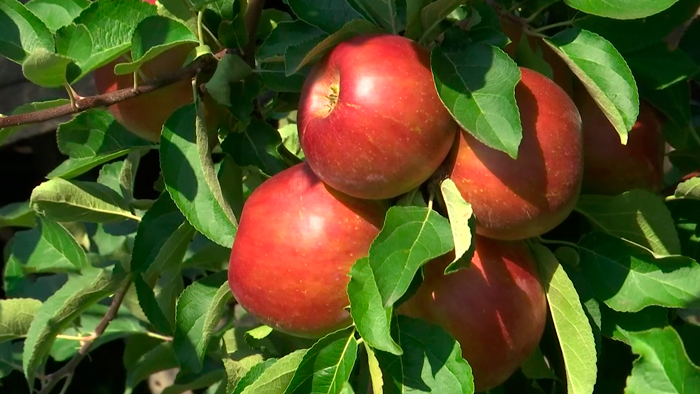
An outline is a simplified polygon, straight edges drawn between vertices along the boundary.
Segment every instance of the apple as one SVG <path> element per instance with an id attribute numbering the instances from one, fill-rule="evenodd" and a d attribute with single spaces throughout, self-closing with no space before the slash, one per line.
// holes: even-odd
<path id="1" fill-rule="evenodd" d="M 397 35 L 380 34 L 359 36 L 341 43 L 324 56 L 312 69 L 303 86 L 299 104 L 298 121 L 300 142 L 310 166 L 320 179 L 335 189 L 351 196 L 368 199 L 383 199 L 395 197 L 416 188 L 433 174 L 448 154 L 458 127 L 438 97 L 430 68 L 429 53 L 415 42 Z"/>
<path id="2" fill-rule="evenodd" d="M 642 101 L 638 118 L 628 135 L 627 145 L 622 145 L 618 133 L 587 91 L 582 87 L 576 90 L 575 101 L 582 116 L 584 152 L 584 171 L 582 193 L 606 195 L 616 195 L 634 189 L 644 189 L 655 193 L 660 191 L 663 186 L 664 174 L 663 168 L 664 154 L 664 138 L 662 132 L 662 119 L 660 114 L 646 102 Z"/>
<path id="3" fill-rule="evenodd" d="M 562 222 L 573 210 L 580 192 L 583 170 L 583 146 L 581 132 L 581 119 L 577 108 L 564 90 L 545 76 L 526 68 L 521 68 L 522 78 L 516 88 L 515 94 L 522 121 L 523 135 L 516 160 L 504 153 L 484 145 L 466 131 L 461 132 L 446 162 L 449 175 L 466 201 L 471 203 L 476 221 L 476 232 L 487 237 L 506 240 L 524 239 L 540 235 L 552 229 Z"/>
<path id="4" fill-rule="evenodd" d="M 357 199 L 335 191 L 321 182 L 306 163 L 300 163 L 273 176 L 256 189 L 245 203 L 231 253 L 228 273 L 229 283 L 236 300 L 250 313 L 277 330 L 302 337 L 319 337 L 353 323 L 346 308 L 350 303 L 345 289 L 349 280 L 349 271 L 356 260 L 367 255 L 372 241 L 380 231 L 388 205 L 385 201 Z"/>
<path id="5" fill-rule="evenodd" d="M 531 251 L 524 241 L 502 241 L 476 236 L 475 252 L 470 267 L 445 276 L 444 269 L 454 256 L 449 254 L 427 264 L 424 268 L 424 280 L 416 293 L 397 309 L 399 313 L 431 322 L 440 326 L 452 335 L 460 344 L 463 356 L 471 366 L 477 391 L 489 390 L 503 383 L 536 348 L 543 334 L 547 315 L 547 301 Z"/>

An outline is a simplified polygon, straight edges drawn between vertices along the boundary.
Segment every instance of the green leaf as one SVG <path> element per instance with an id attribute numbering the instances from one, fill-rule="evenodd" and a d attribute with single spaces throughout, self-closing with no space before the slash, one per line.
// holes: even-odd
<path id="1" fill-rule="evenodd" d="M 223 58 L 219 62 L 213 76 L 205 85 L 208 93 L 219 103 L 226 106 L 232 106 L 231 99 L 231 90 L 230 83 L 234 83 L 242 80 L 252 73 L 250 66 L 239 56 L 232 54 L 225 54 Z"/>
<path id="2" fill-rule="evenodd" d="M 92 54 L 88 61 L 80 67 L 83 75 L 110 62 L 123 53 L 127 52 L 131 46 L 133 34 L 140 21 L 156 14 L 156 7 L 141 0 L 101 0 L 94 2 L 75 19 L 74 23 L 78 25 L 85 25 L 92 39 Z"/>
<path id="3" fill-rule="evenodd" d="M 700 385 L 700 369 L 691 363 L 687 355 L 680 337 L 672 327 L 667 327 L 660 329 L 654 329 L 630 334 L 630 344 L 634 353 L 640 356 L 634 363 L 631 375 L 627 378 L 626 394 L 651 394 L 672 393 L 687 394 L 694 393 Z"/>
<path id="4" fill-rule="evenodd" d="M 247 373 L 238 381 L 232 394 L 239 394 L 247 387 L 253 383 L 269 368 L 276 363 L 277 359 L 270 358 L 255 365 L 251 367 Z M 301 356 L 296 356 L 300 363 L 303 357 L 303 353 Z M 286 386 L 281 389 L 283 390 L 286 389 Z"/>
<path id="5" fill-rule="evenodd" d="M 356 0 L 355 2 L 359 8 L 360 8 L 387 31 L 393 34 L 398 34 L 400 30 L 400 22 L 398 19 L 397 4 L 396 0 Z"/>
<path id="6" fill-rule="evenodd" d="M 208 387 L 222 380 L 225 376 L 225 372 L 221 360 L 215 360 L 207 357 L 204 369 L 200 372 L 194 374 L 179 372 L 175 380 L 174 384 L 164 389 L 161 394 L 180 394 Z"/>
<path id="7" fill-rule="evenodd" d="M 71 58 L 42 49 L 38 49 L 27 56 L 22 65 L 22 70 L 26 79 L 35 84 L 44 87 L 55 88 L 60 87 L 68 82 L 66 74 L 68 68 L 73 62 Z"/>
<path id="8" fill-rule="evenodd" d="M 680 198 L 693 199 L 700 200 L 700 177 L 696 177 L 690 179 L 683 182 L 678 185 L 675 191 L 674 196 Z"/>
<path id="9" fill-rule="evenodd" d="M 172 19 L 156 15 L 158 16 L 150 16 L 140 21 L 135 30 L 131 42 L 131 56 L 132 62 L 117 64 L 114 69 L 115 75 L 130 74 L 137 71 L 144 63 L 175 47 L 189 43 L 194 44 L 198 43 L 197 37 L 188 27 L 177 21 Z"/>
<path id="10" fill-rule="evenodd" d="M 635 52 L 625 55 L 625 59 L 634 75 L 640 86 L 644 85 L 646 89 L 657 90 L 664 89 L 677 83 L 685 81 L 700 72 L 700 66 L 691 60 L 686 54 L 679 50 L 671 51 L 666 43 L 660 42 Z"/>
<path id="11" fill-rule="evenodd" d="M 172 233 L 162 246 L 155 256 L 148 256 L 154 258 L 148 265 L 145 277 L 148 284 L 152 286 L 161 274 L 161 271 L 175 270 L 179 277 L 179 269 L 182 264 L 185 253 L 189 244 L 196 232 L 189 223 L 185 221 Z"/>
<path id="12" fill-rule="evenodd" d="M 302 20 L 310 24 L 319 28 L 327 33 L 331 34 L 341 29 L 347 23 L 355 19 L 363 19 L 362 15 L 350 6 L 346 0 L 338 0 L 331 2 L 323 0 L 288 0 L 288 3 L 293 12 Z"/>
<path id="13" fill-rule="evenodd" d="M 418 39 L 418 42 L 423 43 L 430 37 L 436 36 L 438 32 L 437 30 L 441 22 L 452 12 L 461 5 L 467 2 L 466 0 L 437 0 L 423 7 L 420 14 L 420 18 L 422 26 L 422 33 Z"/>
<path id="14" fill-rule="evenodd" d="M 173 335 L 173 325 L 168 320 L 156 299 L 153 289 L 146 283 L 141 274 L 136 274 L 134 277 L 134 284 L 137 294 L 139 302 L 139 305 L 146 316 L 149 322 L 157 331 L 166 335 Z"/>
<path id="15" fill-rule="evenodd" d="M 0 36 L 0 54 L 8 59 L 17 63 L 22 64 L 28 54 L 41 50 L 54 52 L 54 40 L 51 32 L 41 20 L 26 8 L 23 4 L 16 0 L 0 0 L 0 29 L 3 33 Z"/>
<path id="16" fill-rule="evenodd" d="M 217 192 L 211 188 L 212 182 L 211 175 L 205 170 L 203 161 L 211 159 L 206 145 L 202 146 L 200 133 L 195 129 L 195 110 L 193 105 L 188 105 L 175 111 L 165 124 L 161 138 L 160 154 L 161 158 L 161 166 L 166 187 L 176 205 L 194 227 L 210 239 L 222 246 L 227 247 L 232 246 L 237 224 L 231 221 L 231 217 L 235 218 L 229 208 L 222 206 L 215 193 L 220 193 L 220 188 Z M 214 178 L 213 182 L 218 184 L 218 180 Z"/>
<path id="17" fill-rule="evenodd" d="M 296 124 L 288 124 L 283 126 L 278 129 L 283 144 L 288 151 L 293 154 L 298 158 L 302 160 L 306 157 L 302 149 L 299 138 L 298 129 Z"/>
<path id="18" fill-rule="evenodd" d="M 451 263 L 445 268 L 445 274 L 453 273 L 460 269 L 469 267 L 475 246 L 472 241 L 472 235 L 475 230 L 475 224 L 471 204 L 465 201 L 455 184 L 452 180 L 448 178 L 441 182 L 440 187 L 447 211 L 455 246 L 455 257 Z"/>
<path id="19" fill-rule="evenodd" d="M 634 78 L 624 59 L 613 45 L 602 37 L 589 31 L 575 28 L 571 28 L 560 32 L 549 39 L 544 40 L 569 66 L 572 71 L 580 80 L 617 131 L 623 144 L 627 144 L 628 132 L 635 123 L 639 112 L 639 96 Z"/>
<path id="20" fill-rule="evenodd" d="M 551 314 L 559 341 L 566 369 L 567 393 L 576 394 L 589 394 L 593 392 L 597 374 L 597 360 L 595 343 L 590 324 L 582 306 L 573 283 L 550 250 L 540 244 L 532 244 L 531 247 L 538 262 L 546 293 Z"/>
<path id="21" fill-rule="evenodd" d="M 632 190 L 616 196 L 583 195 L 579 199 L 576 206 L 576 210 L 583 215 L 598 229 L 612 235 L 623 238 L 649 249 L 659 255 L 667 255 L 680 254 L 681 250 L 677 232 L 672 218 L 662 199 L 652 193 L 642 190 Z"/>
<path id="22" fill-rule="evenodd" d="M 239 386 L 244 382 L 250 373 L 257 369 L 255 367 L 239 382 L 233 394 L 283 394 L 301 363 L 308 349 L 301 349 L 293 352 L 278 360 L 265 368 L 253 382 L 247 381 L 245 387 L 239 390 Z"/>
<path id="23" fill-rule="evenodd" d="M 26 299 L 16 298 L 10 299 L 0 300 L 0 343 L 11 340 L 25 337 L 32 321 L 43 302 L 33 299 L 28 298 Z"/>
<path id="24" fill-rule="evenodd" d="M 65 26 L 70 25 L 75 18 L 86 8 L 90 5 L 90 1 L 86 0 L 31 0 L 24 6 L 42 20 L 49 29 L 54 32 Z"/>
<path id="25" fill-rule="evenodd" d="M 18 202 L 9 204 L 0 208 L 0 228 L 7 227 L 34 227 L 36 224 L 36 217 L 35 213 L 31 208 L 28 201 L 24 202 Z"/>
<path id="26" fill-rule="evenodd" d="M 66 99 L 58 99 L 24 104 L 14 109 L 11 114 L 13 115 L 34 112 L 40 110 L 51 108 L 71 103 Z M 16 132 L 27 126 L 27 125 L 0 128 L 0 145 L 1 147 L 7 138 L 8 138 Z M 0 53 L 1 55 L 1 48 Z"/>
<path id="27" fill-rule="evenodd" d="M 405 37 L 415 40 L 419 38 L 423 31 L 421 16 L 421 12 L 424 8 L 426 6 L 431 3 L 431 0 L 406 0 L 407 24 L 404 34 Z"/>
<path id="28" fill-rule="evenodd" d="M 369 344 L 365 341 L 363 343 L 367 356 L 368 360 L 368 367 L 370 375 L 370 379 L 372 387 L 373 394 L 383 394 L 383 375 L 377 358 L 375 352 Z"/>
<path id="29" fill-rule="evenodd" d="M 86 75 L 87 71 L 82 70 L 89 69 L 89 65 L 92 55 L 93 46 L 91 34 L 84 25 L 79 25 L 71 24 L 61 28 L 56 33 L 56 53 L 71 59 L 73 64 L 68 65 L 66 79 L 70 82 L 74 82 Z"/>
<path id="30" fill-rule="evenodd" d="M 204 357 L 215 330 L 232 295 L 227 280 L 227 272 L 223 271 L 199 280 L 186 288 L 178 299 L 176 315 L 176 330 L 173 343 L 183 373 L 196 373 L 202 370 Z"/>
<path id="31" fill-rule="evenodd" d="M 287 168 L 288 167 L 278 152 L 278 148 L 282 142 L 280 135 L 275 128 L 263 120 L 257 119 L 251 119 L 250 124 L 243 130 L 239 132 L 230 132 L 222 143 L 221 147 L 223 151 L 231 156 L 237 165 L 241 167 L 250 166 L 255 166 L 261 169 L 265 173 L 271 176 Z"/>
<path id="32" fill-rule="evenodd" d="M 172 200 L 169 194 L 164 192 L 159 197 L 144 215 L 135 238 L 131 263 L 131 272 L 145 272 L 156 259 L 160 253 L 164 252 L 163 246 L 173 234 L 182 224 L 186 220 Z"/>
<path id="33" fill-rule="evenodd" d="M 87 308 L 113 293 L 124 281 L 124 276 L 117 272 L 111 273 L 100 270 L 90 270 L 83 275 L 70 278 L 63 287 L 46 300 L 37 313 L 27 333 L 23 356 L 23 369 L 28 382 L 33 382 L 38 369 L 45 361 L 57 334 L 63 330 Z"/>
<path id="34" fill-rule="evenodd" d="M 141 382 L 154 373 L 174 368 L 178 366 L 178 360 L 172 347 L 172 342 L 163 342 L 152 348 L 148 349 L 135 360 L 128 363 L 124 363 L 127 372 L 126 381 L 126 389 L 125 393 L 129 394 Z"/>
<path id="35" fill-rule="evenodd" d="M 58 223 L 39 216 L 38 226 L 30 230 L 21 232 L 16 235 L 11 246 L 9 262 L 13 260 L 17 263 L 23 273 L 47 273 L 77 271 L 89 266 L 89 262 L 85 252 L 70 233 Z"/>
<path id="36" fill-rule="evenodd" d="M 571 7 L 589 14 L 618 19 L 635 19 L 644 18 L 661 12 L 667 9 L 679 0 L 617 0 L 613 1 L 603 0 L 564 0 L 565 3 Z"/>
<path id="37" fill-rule="evenodd" d="M 415 275 L 422 265 L 435 258 L 445 254 L 454 248 L 449 222 L 432 209 L 408 206 L 406 207 L 391 207 L 387 213 L 383 228 L 373 242 L 369 252 L 369 264 L 373 272 L 384 308 L 393 305 L 408 289 Z"/>
<path id="38" fill-rule="evenodd" d="M 340 43 L 360 35 L 379 33 L 383 31 L 372 23 L 365 20 L 352 20 L 346 24 L 338 31 L 325 38 L 304 54 L 303 58 L 297 57 L 289 56 L 289 51 L 285 52 L 285 58 L 286 76 L 290 76 L 300 71 L 303 67 L 320 58 L 327 52 Z"/>
<path id="39" fill-rule="evenodd" d="M 271 33 L 258 50 L 256 56 L 260 62 L 283 61 L 286 52 L 288 48 L 296 46 L 312 40 L 318 42 L 327 35 L 324 31 L 301 20 L 294 20 L 296 21 L 281 22 Z"/>
<path id="40" fill-rule="evenodd" d="M 62 222 L 81 221 L 99 223 L 103 223 L 128 219 L 138 221 L 142 220 L 130 211 L 128 205 L 121 196 L 107 186 L 98 183 L 66 180 L 61 178 L 54 178 L 39 185 L 33 190 L 30 200 L 31 207 L 40 214 L 57 221 Z"/>
<path id="41" fill-rule="evenodd" d="M 461 49 L 448 51 L 438 46 L 431 51 L 431 66 L 437 91 L 442 101 L 459 124 L 477 139 L 488 146 L 506 153 L 513 158 L 517 158 L 518 147 L 522 138 L 522 126 L 515 96 L 515 88 L 520 79 L 520 71 L 514 61 L 500 49 L 483 43 L 477 43 L 466 46 L 462 45 Z"/>
<path id="42" fill-rule="evenodd" d="M 629 242 L 604 233 L 594 232 L 586 235 L 579 241 L 580 265 L 582 273 L 595 293 L 597 298 L 613 309 L 620 312 L 636 312 L 653 305 L 668 307 L 685 307 L 697 301 L 700 294 L 700 265 L 693 259 L 683 256 L 671 256 L 656 258 L 647 250 Z"/>
<path id="43" fill-rule="evenodd" d="M 405 352 L 400 356 L 377 351 L 377 356 L 384 380 L 384 393 L 474 393 L 472 372 L 470 366 L 462 357 L 460 345 L 448 333 L 438 326 L 428 323 L 423 320 L 398 315 L 392 328 L 395 337 Z"/>
<path id="44" fill-rule="evenodd" d="M 352 266 L 350 273 L 350 280 L 347 287 L 350 303 L 350 312 L 356 327 L 365 342 L 374 348 L 398 355 L 402 354 L 402 350 L 391 337 L 391 323 L 393 307 L 384 307 L 372 270 L 369 264 L 369 258 L 361 258 Z"/>
<path id="45" fill-rule="evenodd" d="M 678 83 L 664 89 L 658 90 L 646 89 L 642 84 L 641 89 L 642 97 L 666 116 L 668 120 L 664 126 L 664 134 L 665 138 L 669 144 L 678 149 L 683 149 L 697 146 L 697 142 L 690 136 L 695 133 L 690 106 L 690 86 L 686 83 Z"/>
<path id="46" fill-rule="evenodd" d="M 660 307 L 648 307 L 638 312 L 634 313 L 617 312 L 604 305 L 600 305 L 601 311 L 601 328 L 602 334 L 613 339 L 623 342 L 629 345 L 629 336 L 636 332 L 640 332 L 655 328 L 662 328 L 668 325 L 668 309 Z"/>
<path id="47" fill-rule="evenodd" d="M 354 336 L 355 329 L 347 329 L 326 335 L 314 344 L 305 354 L 293 377 L 284 393 L 293 394 L 317 393 L 340 394 L 343 389 L 343 385 L 348 381 L 357 357 L 358 343 Z"/>
<path id="48" fill-rule="evenodd" d="M 49 179 L 60 177 L 68 179 L 82 174 L 97 166 L 129 153 L 133 149 L 154 147 L 153 143 L 138 137 L 119 124 L 109 112 L 102 110 L 89 110 L 79 114 L 71 120 L 60 125 L 57 132 L 58 149 L 70 158 L 64 162 L 47 175 Z"/>

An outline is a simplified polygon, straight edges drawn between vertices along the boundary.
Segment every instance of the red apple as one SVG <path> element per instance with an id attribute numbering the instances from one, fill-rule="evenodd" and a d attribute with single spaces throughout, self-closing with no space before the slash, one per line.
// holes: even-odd
<path id="1" fill-rule="evenodd" d="M 416 294 L 398 308 L 399 313 L 423 319 L 441 326 L 460 343 L 463 356 L 471 366 L 477 391 L 488 390 L 503 383 L 536 348 L 543 334 L 547 313 L 547 302 L 534 259 L 527 245 L 522 241 L 500 241 L 477 236 L 472 266 L 449 275 L 444 275 L 444 269 L 454 256 L 449 254 L 426 265 L 424 271 L 424 280 Z"/>
<path id="2" fill-rule="evenodd" d="M 583 170 L 583 159 L 581 129 L 581 121 L 578 110 L 567 94 L 556 84 L 541 74 L 522 67 L 522 78 L 516 89 L 516 98 L 522 119 L 523 135 L 516 160 L 501 152 L 484 145 L 464 130 L 455 144 L 447 162 L 449 174 L 464 198 L 472 204 L 476 223 L 476 232 L 487 237 L 508 240 L 523 239 L 540 235 L 554 228 L 568 216 L 575 205 L 580 190 Z"/>
<path id="3" fill-rule="evenodd" d="M 307 337 L 318 337 L 351 324 L 351 319 L 346 308 L 350 303 L 345 289 L 349 280 L 348 274 L 355 261 L 367 255 L 371 243 L 381 228 L 388 205 L 384 201 L 362 200 L 347 196 L 331 189 L 319 180 L 304 162 L 274 175 L 254 191 L 244 205 L 239 226 L 231 252 L 228 277 L 231 289 L 237 301 L 249 312 L 271 327 L 290 334 Z"/>
<path id="4" fill-rule="evenodd" d="M 437 169 L 448 153 L 458 127 L 438 97 L 429 64 L 429 53 L 413 41 L 400 36 L 383 34 L 356 37 L 340 44 L 327 54 L 312 70 L 303 87 L 299 104 L 298 118 L 300 142 L 310 166 L 320 179 L 339 191 L 358 198 L 381 199 L 394 197 L 414 189 L 427 179 Z"/>
<path id="5" fill-rule="evenodd" d="M 655 193 L 660 191 L 663 186 L 664 139 L 662 132 L 662 120 L 658 112 L 648 104 L 642 101 L 638 118 L 628 135 L 627 145 L 622 145 L 618 133 L 587 91 L 582 87 L 576 90 L 576 103 L 582 116 L 584 152 L 584 163 L 583 192 L 592 194 L 615 195 L 634 189 L 644 189 Z"/>

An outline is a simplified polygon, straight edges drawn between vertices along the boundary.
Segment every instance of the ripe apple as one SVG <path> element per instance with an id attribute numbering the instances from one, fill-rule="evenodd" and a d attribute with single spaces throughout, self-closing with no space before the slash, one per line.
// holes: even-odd
<path id="1" fill-rule="evenodd" d="M 590 95 L 583 87 L 577 88 L 575 100 L 582 117 L 584 152 L 584 173 L 582 189 L 583 193 L 607 195 L 616 195 L 634 189 L 644 189 L 655 193 L 660 191 L 663 186 L 664 139 L 662 132 L 662 120 L 660 114 L 646 102 L 641 101 L 638 119 L 629 133 L 627 145 L 623 145 L 617 132 Z"/>
<path id="2" fill-rule="evenodd" d="M 360 36 L 341 43 L 323 57 L 310 73 L 303 86 L 299 104 L 298 119 L 300 142 L 310 166 L 320 179 L 335 189 L 355 197 L 369 199 L 382 199 L 394 197 L 409 191 L 423 183 L 437 169 L 448 153 L 458 127 L 438 97 L 429 64 L 429 53 L 415 42 L 401 36 L 381 34 Z"/>
<path id="3" fill-rule="evenodd" d="M 348 274 L 355 261 L 367 255 L 371 243 L 381 228 L 388 205 L 385 201 L 356 199 L 333 190 L 318 179 L 306 163 L 300 163 L 273 176 L 254 191 L 245 203 L 231 253 L 228 276 L 231 289 L 237 301 L 249 312 L 271 327 L 290 334 L 305 337 L 318 337 L 351 324 L 351 319 L 346 308 L 350 303 L 345 289 L 349 280 Z"/>
<path id="4" fill-rule="evenodd" d="M 523 239 L 540 235 L 552 229 L 562 222 L 572 211 L 580 192 L 583 169 L 583 158 L 580 115 L 572 100 L 557 84 L 539 73 L 522 67 L 522 78 L 515 92 L 522 120 L 523 134 L 516 161 L 504 153 L 486 146 L 465 131 L 460 134 L 446 163 L 449 175 L 465 199 L 472 204 L 476 223 L 476 233 L 492 238 L 508 240 Z"/>
<path id="5" fill-rule="evenodd" d="M 424 270 L 424 280 L 414 296 L 398 308 L 399 313 L 426 320 L 441 326 L 460 343 L 463 356 L 471 366 L 477 391 L 488 390 L 503 383 L 536 348 L 543 334 L 547 315 L 547 302 L 534 259 L 527 245 L 522 241 L 500 241 L 477 236 L 472 266 L 449 275 L 444 275 L 444 269 L 453 256 L 449 254 L 427 264 Z"/>

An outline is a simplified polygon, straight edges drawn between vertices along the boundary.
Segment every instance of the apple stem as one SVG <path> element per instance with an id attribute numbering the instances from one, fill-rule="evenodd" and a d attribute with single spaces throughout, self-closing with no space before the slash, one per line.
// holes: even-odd
<path id="1" fill-rule="evenodd" d="M 204 15 L 203 11 L 199 11 L 198 13 L 197 20 L 197 28 L 199 44 L 201 46 L 205 46 L 204 40 L 203 27 L 204 26 L 203 19 L 203 15 Z"/>

